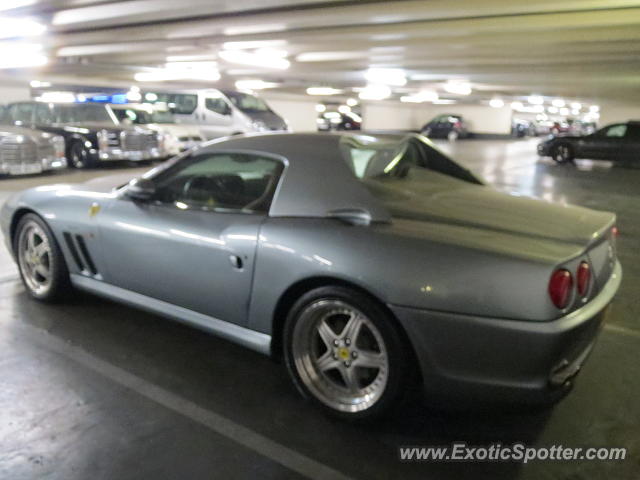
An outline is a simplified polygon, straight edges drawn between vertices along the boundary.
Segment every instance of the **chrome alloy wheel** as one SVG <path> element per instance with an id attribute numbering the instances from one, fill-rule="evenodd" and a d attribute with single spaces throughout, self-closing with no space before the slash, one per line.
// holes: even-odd
<path id="1" fill-rule="evenodd" d="M 555 160 L 559 163 L 563 163 L 567 162 L 571 159 L 571 155 L 569 147 L 565 145 L 559 145 L 556 149 L 556 153 Z"/>
<path id="2" fill-rule="evenodd" d="M 30 221 L 21 229 L 18 240 L 18 259 L 24 280 L 30 290 L 37 295 L 43 295 L 50 289 L 52 280 L 52 251 L 46 234 L 37 223 Z"/>
<path id="3" fill-rule="evenodd" d="M 311 303 L 300 314 L 294 328 L 292 339 L 292 355 L 296 369 L 303 383 L 316 398 L 326 405 L 336 410 L 346 412 L 356 412 L 368 409 L 379 400 L 386 388 L 389 372 L 389 358 L 381 333 L 363 313 L 343 301 L 322 299 Z"/>

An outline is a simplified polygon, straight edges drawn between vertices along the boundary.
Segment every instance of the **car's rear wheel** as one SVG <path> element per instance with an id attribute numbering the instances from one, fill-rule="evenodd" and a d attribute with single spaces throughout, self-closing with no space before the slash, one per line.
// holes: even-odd
<path id="1" fill-rule="evenodd" d="M 387 412 L 399 400 L 406 370 L 407 350 L 393 321 L 382 307 L 373 299 L 359 292 L 343 287 L 321 287 L 308 293 L 298 300 L 289 313 L 285 327 L 285 360 L 294 382 L 300 391 L 326 411 L 341 418 L 358 419 L 377 417 Z"/>
<path id="2" fill-rule="evenodd" d="M 52 302 L 61 299 L 70 289 L 69 273 L 61 251 L 50 229 L 40 217 L 34 214 L 27 214 L 19 221 L 14 238 L 14 250 L 17 257 L 20 274 L 24 285 L 31 296 L 39 300 Z"/>
<path id="3" fill-rule="evenodd" d="M 459 132 L 456 130 L 452 130 L 448 133 L 447 137 L 449 141 L 456 141 L 460 136 Z"/>
<path id="4" fill-rule="evenodd" d="M 561 143 L 554 148 L 552 154 L 553 159 L 559 164 L 572 162 L 574 159 L 574 155 L 571 146 L 565 143 Z"/>

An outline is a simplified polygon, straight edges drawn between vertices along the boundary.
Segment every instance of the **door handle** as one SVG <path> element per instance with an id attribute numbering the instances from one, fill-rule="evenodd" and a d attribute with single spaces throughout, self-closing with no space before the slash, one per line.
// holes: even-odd
<path id="1" fill-rule="evenodd" d="M 231 265 L 236 269 L 241 270 L 242 270 L 243 266 L 243 262 L 242 258 L 236 255 L 230 255 L 229 257 Z"/>

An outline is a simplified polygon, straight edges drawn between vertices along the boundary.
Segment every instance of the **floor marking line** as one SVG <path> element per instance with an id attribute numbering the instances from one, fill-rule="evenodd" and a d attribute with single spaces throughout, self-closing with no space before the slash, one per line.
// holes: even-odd
<path id="1" fill-rule="evenodd" d="M 604 329 L 620 334 L 629 336 L 640 339 L 640 331 L 635 330 L 620 326 L 616 325 L 609 324 L 605 324 Z"/>
<path id="2" fill-rule="evenodd" d="M 205 426 L 216 433 L 277 463 L 308 478 L 327 480 L 352 480 L 348 476 L 262 435 L 223 416 L 206 409 L 186 399 L 99 358 L 76 346 L 67 343 L 49 334 L 41 332 L 38 328 L 23 324 L 23 326 L 40 346 L 68 358 L 81 365 L 111 380 L 121 386 L 125 387 L 162 406 Z"/>

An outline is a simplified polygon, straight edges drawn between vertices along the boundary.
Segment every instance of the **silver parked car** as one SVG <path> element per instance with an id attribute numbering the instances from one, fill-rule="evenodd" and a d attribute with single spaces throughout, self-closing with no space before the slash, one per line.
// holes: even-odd
<path id="1" fill-rule="evenodd" d="M 0 125 L 0 175 L 10 175 L 35 174 L 50 170 L 59 169 L 67 167 L 67 161 L 65 157 L 65 143 L 63 137 L 35 130 L 12 126 Z"/>
<path id="2" fill-rule="evenodd" d="M 398 402 L 410 382 L 420 382 L 428 396 L 455 395 L 533 401 L 558 398 L 567 391 L 593 345 L 605 313 L 621 282 L 621 267 L 616 258 L 614 214 L 500 194 L 441 153 L 421 135 L 319 134 L 244 135 L 213 142 L 172 160 L 127 184 L 125 177 L 107 177 L 82 184 L 30 189 L 11 198 L 1 211 L 1 225 L 30 295 L 41 300 L 57 300 L 73 287 L 137 306 L 215 333 L 266 354 L 283 356 L 297 389 L 328 411 L 348 419 L 379 415 Z"/>

